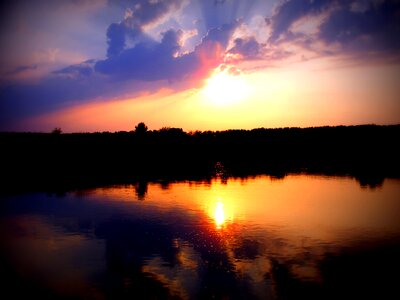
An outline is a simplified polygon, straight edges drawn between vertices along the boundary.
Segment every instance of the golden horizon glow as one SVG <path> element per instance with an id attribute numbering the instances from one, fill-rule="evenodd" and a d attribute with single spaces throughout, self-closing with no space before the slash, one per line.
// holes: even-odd
<path id="1" fill-rule="evenodd" d="M 202 96 L 206 101 L 212 105 L 219 106 L 233 105 L 249 97 L 251 93 L 249 84 L 243 76 L 230 74 L 227 70 L 222 71 L 217 71 L 206 81 L 206 85 L 200 92 Z"/>
<path id="2" fill-rule="evenodd" d="M 388 66 L 334 68 L 334 63 L 325 59 L 303 62 L 289 68 L 273 68 L 248 72 L 238 75 L 230 75 L 227 70 L 217 70 L 207 81 L 202 89 L 189 88 L 175 91 L 172 86 L 168 89 L 161 89 L 152 93 L 133 96 L 120 99 L 100 100 L 93 99 L 93 102 L 79 104 L 30 119 L 26 119 L 22 125 L 30 128 L 34 131 L 49 131 L 58 126 L 65 132 L 133 130 L 137 123 L 143 121 L 152 130 L 164 127 L 178 127 L 185 131 L 243 129 L 285 127 L 301 127 L 370 124 L 386 125 L 399 123 L 399 107 L 397 94 L 393 93 L 396 86 L 395 75 L 398 65 Z"/>

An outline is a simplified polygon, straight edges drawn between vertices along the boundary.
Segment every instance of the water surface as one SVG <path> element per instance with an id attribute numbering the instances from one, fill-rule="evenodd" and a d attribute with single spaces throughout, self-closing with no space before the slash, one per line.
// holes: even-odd
<path id="1" fill-rule="evenodd" d="M 381 298 L 398 295 L 396 278 L 391 272 L 399 273 L 400 227 L 400 180 L 386 179 L 381 186 L 374 188 L 362 187 L 353 178 L 301 175 L 292 175 L 279 180 L 266 176 L 223 181 L 141 182 L 129 185 L 104 187 L 55 195 L 39 193 L 2 197 L 0 223 L 2 282 L 5 289 L 16 296 L 36 296 L 54 298 L 114 299 L 121 298 L 160 299 L 171 298 L 198 299 L 343 299 L 370 296 Z"/>

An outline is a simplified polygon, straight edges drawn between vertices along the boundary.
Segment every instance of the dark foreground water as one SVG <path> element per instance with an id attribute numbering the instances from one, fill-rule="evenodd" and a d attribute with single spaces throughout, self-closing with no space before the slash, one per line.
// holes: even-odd
<path id="1" fill-rule="evenodd" d="M 277 180 L 266 176 L 236 180 L 203 182 L 162 182 L 106 187 L 57 195 L 40 193 L 2 197 L 0 214 L 1 270 L 1 291 L 15 299 L 22 297 L 96 299 L 181 299 L 361 299 L 366 297 L 380 299 L 399 299 L 400 245 L 400 180 L 386 179 L 381 186 L 374 188 L 362 187 L 352 178 L 294 175 Z"/>

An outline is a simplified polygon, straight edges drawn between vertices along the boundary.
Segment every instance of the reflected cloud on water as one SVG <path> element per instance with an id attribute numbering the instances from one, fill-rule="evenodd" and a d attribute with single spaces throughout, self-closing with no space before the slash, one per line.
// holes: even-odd
<path id="1" fill-rule="evenodd" d="M 362 189 L 351 179 L 299 175 L 271 181 L 269 177 L 258 177 L 246 180 L 231 180 L 222 183 L 218 180 L 207 182 L 140 183 L 68 193 L 62 197 L 40 194 L 13 196 L 2 199 L 1 219 L 1 259 L 8 262 L 2 272 L 8 279 L 6 286 L 18 295 L 20 286 L 31 287 L 27 291 L 46 296 L 73 296 L 96 299 L 134 297 L 160 299 L 175 297 L 185 299 L 250 299 L 334 299 L 344 294 L 350 296 L 367 294 L 364 285 L 369 284 L 369 294 L 382 297 L 387 293 L 395 291 L 395 284 L 388 274 L 388 269 L 400 267 L 397 255 L 399 248 L 400 224 L 398 220 L 400 181 L 389 180 L 378 190 Z"/>

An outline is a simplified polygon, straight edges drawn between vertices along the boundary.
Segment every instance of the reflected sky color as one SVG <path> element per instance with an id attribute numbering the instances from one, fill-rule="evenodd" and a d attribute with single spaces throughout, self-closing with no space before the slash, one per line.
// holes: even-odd
<path id="1" fill-rule="evenodd" d="M 167 190 L 163 189 L 156 183 L 150 183 L 142 208 L 149 207 L 161 210 L 168 210 L 175 206 L 209 218 L 217 224 L 234 223 L 246 226 L 253 224 L 283 230 L 288 233 L 302 231 L 306 236 L 318 239 L 333 239 L 340 238 L 342 234 L 354 234 L 349 229 L 371 230 L 371 232 L 392 231 L 396 232 L 399 228 L 399 224 L 393 214 L 398 204 L 396 196 L 400 193 L 396 181 L 386 180 L 384 189 L 379 190 L 361 189 L 358 183 L 354 180 L 338 177 L 321 177 L 299 176 L 287 176 L 284 180 L 270 179 L 266 177 L 259 177 L 253 180 L 229 180 L 229 184 L 225 185 L 216 180 L 209 185 L 205 185 L 192 182 L 171 184 Z M 135 201 L 135 191 L 131 186 L 126 188 L 113 190 L 107 189 L 94 192 L 104 198 L 116 200 Z M 170 198 L 171 193 L 174 197 Z"/>
<path id="2" fill-rule="evenodd" d="M 328 263 L 333 258 L 338 269 L 345 261 L 346 271 L 354 276 L 354 292 L 358 291 L 358 278 L 364 285 L 367 273 L 386 277 L 385 271 L 391 251 L 382 257 L 379 248 L 400 240 L 400 223 L 398 219 L 400 184 L 398 180 L 387 179 L 377 188 L 361 188 L 357 181 L 350 178 L 301 175 L 291 175 L 281 179 L 263 176 L 253 178 L 229 179 L 225 183 L 216 178 L 209 182 L 157 182 L 99 188 L 55 196 L 39 194 L 12 196 L 2 198 L 1 223 L 2 258 L 6 257 L 8 262 L 3 272 L 9 272 L 10 289 L 14 288 L 11 280 L 46 288 L 51 295 L 67 295 L 100 299 L 114 295 L 124 294 L 133 296 L 150 295 L 161 298 L 172 296 L 184 299 L 233 297 L 239 293 L 241 298 L 270 299 L 295 299 L 299 295 L 319 299 L 345 290 L 343 275 Z M 346 251 L 358 253 L 350 262 L 346 262 Z M 380 282 L 375 275 L 370 275 L 369 280 Z"/>

